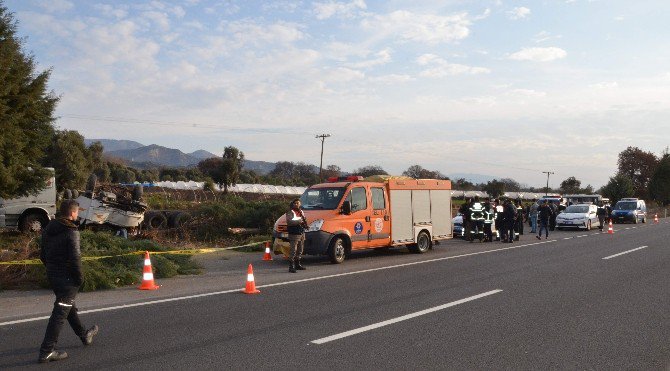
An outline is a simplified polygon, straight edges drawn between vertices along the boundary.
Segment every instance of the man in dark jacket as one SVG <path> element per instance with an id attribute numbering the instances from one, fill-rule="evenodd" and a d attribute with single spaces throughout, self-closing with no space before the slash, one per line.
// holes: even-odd
<path id="1" fill-rule="evenodd" d="M 515 206 L 511 200 L 507 199 L 504 204 L 504 210 L 503 220 L 505 235 L 505 239 L 502 241 L 512 243 L 514 240 L 514 227 L 517 215 Z"/>
<path id="2" fill-rule="evenodd" d="M 552 208 L 548 204 L 546 199 L 543 203 L 538 209 L 538 217 L 540 226 L 538 232 L 537 239 L 541 239 L 541 235 L 543 230 L 545 231 L 545 239 L 548 239 L 549 222 L 553 214 Z"/>
<path id="3" fill-rule="evenodd" d="M 86 330 L 80 321 L 75 303 L 75 299 L 83 280 L 80 250 L 80 237 L 75 222 L 78 218 L 79 204 L 74 200 L 63 200 L 59 210 L 59 217 L 48 224 L 42 234 L 40 258 L 46 268 L 48 280 L 56 296 L 53 309 L 40 350 L 39 363 L 61 360 L 67 358 L 67 352 L 54 350 L 61 330 L 66 318 L 75 333 L 81 340 L 84 345 L 90 345 L 98 331 L 98 326 L 96 325 Z"/>

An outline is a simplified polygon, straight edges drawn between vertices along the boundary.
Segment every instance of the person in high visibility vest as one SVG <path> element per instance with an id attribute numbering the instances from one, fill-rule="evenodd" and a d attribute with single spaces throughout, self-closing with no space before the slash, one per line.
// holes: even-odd
<path id="1" fill-rule="evenodd" d="M 496 198 L 495 203 L 495 226 L 496 230 L 497 240 L 500 241 L 504 239 L 504 218 L 503 220 L 504 213 L 504 209 L 502 200 Z"/>
<path id="2" fill-rule="evenodd" d="M 307 221 L 301 207 L 300 199 L 294 199 L 290 205 L 291 209 L 286 214 L 286 218 L 290 247 L 290 260 L 289 273 L 296 273 L 296 270 L 305 270 L 300 261 L 303 252 L 305 239 L 305 230 L 308 229 Z"/>
<path id="3" fill-rule="evenodd" d="M 524 231 L 524 211 L 521 199 L 516 200 L 516 219 L 514 231 L 515 233 L 515 240 L 519 242 L 520 235 L 522 235 Z"/>
<path id="4" fill-rule="evenodd" d="M 484 229 L 483 231 L 484 223 L 484 207 L 480 200 L 478 196 L 476 196 L 473 203 L 470 207 L 470 216 L 472 224 L 471 235 L 470 242 L 473 242 L 474 238 L 477 238 L 481 241 L 483 238 Z"/>

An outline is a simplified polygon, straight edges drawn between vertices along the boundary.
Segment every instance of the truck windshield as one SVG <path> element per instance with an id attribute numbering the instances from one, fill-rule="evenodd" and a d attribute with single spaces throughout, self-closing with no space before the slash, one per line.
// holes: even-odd
<path id="1" fill-rule="evenodd" d="M 303 209 L 308 210 L 333 210 L 337 208 L 341 199 L 345 192 L 345 188 L 316 188 L 312 189 L 307 189 L 300 198 Z"/>

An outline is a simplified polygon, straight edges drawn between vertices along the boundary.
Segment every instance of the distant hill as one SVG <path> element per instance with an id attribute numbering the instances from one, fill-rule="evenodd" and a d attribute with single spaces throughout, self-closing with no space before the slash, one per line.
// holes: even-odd
<path id="1" fill-rule="evenodd" d="M 177 149 L 173 149 L 153 144 L 148 146 L 144 146 L 139 148 L 126 150 L 105 151 L 105 154 L 112 157 L 120 158 L 132 163 L 149 163 L 171 167 L 186 167 L 196 165 L 202 159 L 188 155 Z"/>
<path id="2" fill-rule="evenodd" d="M 113 151 L 124 150 L 131 150 L 140 148 L 146 145 L 133 141 L 127 140 L 99 139 L 85 139 L 84 142 L 86 146 L 90 146 L 92 143 L 100 141 L 103 146 L 105 153 Z"/>
<path id="3" fill-rule="evenodd" d="M 205 150 L 198 150 L 193 152 L 188 154 L 188 155 L 202 160 L 203 159 L 213 158 L 216 157 L 221 157 Z"/>
<path id="4" fill-rule="evenodd" d="M 269 162 L 263 161 L 254 161 L 245 159 L 243 165 L 243 170 L 250 170 L 255 172 L 261 175 L 266 175 L 276 168 L 276 163 Z"/>

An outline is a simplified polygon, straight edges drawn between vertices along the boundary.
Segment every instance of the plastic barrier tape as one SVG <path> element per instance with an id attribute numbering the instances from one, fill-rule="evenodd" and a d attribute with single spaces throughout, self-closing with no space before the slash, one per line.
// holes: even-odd
<path id="1" fill-rule="evenodd" d="M 189 255 L 204 254 L 219 251 L 228 250 L 245 247 L 255 246 L 264 243 L 265 241 L 257 243 L 223 248 L 207 248 L 183 250 L 161 251 L 150 251 L 151 255 L 163 254 L 178 255 Z M 139 255 L 144 254 L 146 251 L 138 251 L 124 254 L 103 256 L 89 256 L 81 257 L 82 261 L 90 261 L 124 256 Z M 40 259 L 29 259 L 27 260 L 23 260 L 0 262 L 0 265 L 41 265 L 42 263 Z"/>

